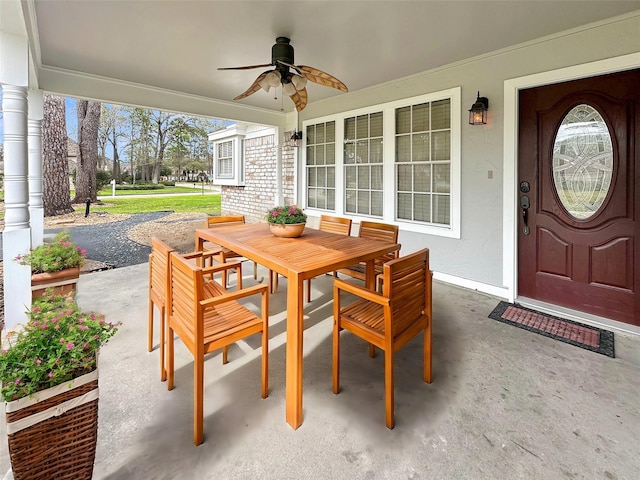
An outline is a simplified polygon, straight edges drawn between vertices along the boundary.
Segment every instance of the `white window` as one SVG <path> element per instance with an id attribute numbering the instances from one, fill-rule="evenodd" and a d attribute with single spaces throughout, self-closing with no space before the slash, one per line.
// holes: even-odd
<path id="1" fill-rule="evenodd" d="M 306 207 L 310 214 L 328 211 L 351 217 L 356 221 L 367 218 L 397 224 L 404 230 L 456 238 L 460 238 L 460 144 L 461 120 L 460 87 L 448 90 L 383 104 L 356 111 L 347 112 L 304 122 L 307 134 L 304 162 L 306 169 Z M 329 166 L 336 177 L 331 179 L 330 188 L 328 177 L 318 174 Z M 330 194 L 336 204 L 324 201 Z"/>
<path id="2" fill-rule="evenodd" d="M 214 184 L 221 185 L 227 185 L 244 186 L 243 152 L 244 148 L 244 140 L 246 133 L 246 127 L 242 125 L 237 124 L 209 134 L 209 140 L 213 142 L 214 160 L 213 170 L 214 174 Z"/>
<path id="3" fill-rule="evenodd" d="M 436 101 L 403 107 L 396 109 L 395 134 L 396 156 L 396 219 L 420 222 L 448 227 L 451 219 L 451 104 L 450 99 Z"/>
<path id="4" fill-rule="evenodd" d="M 344 151 L 345 213 L 373 216 L 381 218 L 383 214 L 383 112 L 375 112 L 375 113 L 346 118 L 344 122 Z"/>
<path id="5" fill-rule="evenodd" d="M 308 207 L 331 211 L 335 211 L 335 121 L 306 126 L 306 168 L 307 190 L 306 203 Z"/>
<path id="6" fill-rule="evenodd" d="M 217 150 L 216 154 L 217 162 L 217 176 L 220 178 L 233 178 L 233 141 L 225 141 L 217 144 Z"/>

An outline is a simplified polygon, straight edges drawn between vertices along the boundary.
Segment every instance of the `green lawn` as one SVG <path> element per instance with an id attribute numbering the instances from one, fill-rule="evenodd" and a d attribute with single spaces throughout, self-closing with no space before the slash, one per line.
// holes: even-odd
<path id="1" fill-rule="evenodd" d="M 179 196 L 163 197 L 133 198 L 119 197 L 103 199 L 103 202 L 107 205 L 92 204 L 90 208 L 91 212 L 125 213 L 125 214 L 172 210 L 176 212 L 201 212 L 211 214 L 219 214 L 221 210 L 221 197 L 218 193 L 198 196 Z M 84 206 L 78 209 L 78 211 L 84 211 Z"/>
<path id="2" fill-rule="evenodd" d="M 169 194 L 192 193 L 196 193 L 201 192 L 201 188 L 184 187 L 180 186 L 173 187 L 168 187 L 150 190 L 116 190 L 115 192 L 116 196 L 137 195 Z M 110 187 L 98 191 L 98 196 L 112 196 L 112 189 Z"/>

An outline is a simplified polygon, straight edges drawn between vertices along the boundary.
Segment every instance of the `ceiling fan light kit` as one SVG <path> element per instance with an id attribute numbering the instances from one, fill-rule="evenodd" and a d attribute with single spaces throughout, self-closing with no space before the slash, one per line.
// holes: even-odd
<path id="1" fill-rule="evenodd" d="M 264 72 L 258 76 L 247 90 L 233 99 L 238 100 L 245 98 L 261 89 L 269 92 L 270 88 L 282 84 L 283 94 L 288 96 L 294 103 L 297 111 L 303 110 L 307 103 L 307 96 L 306 85 L 309 80 L 320 85 L 332 87 L 347 93 L 348 89 L 344 83 L 331 75 L 316 68 L 303 65 L 294 65 L 294 50 L 288 37 L 277 37 L 272 49 L 272 60 L 270 64 L 252 65 L 251 66 L 218 68 L 218 70 L 241 70 L 274 66 L 273 70 Z"/>

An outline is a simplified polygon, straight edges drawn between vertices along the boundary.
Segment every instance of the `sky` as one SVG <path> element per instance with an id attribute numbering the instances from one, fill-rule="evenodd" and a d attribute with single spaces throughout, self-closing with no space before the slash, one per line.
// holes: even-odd
<path id="1" fill-rule="evenodd" d="M 73 139 L 73 140 L 77 140 L 77 126 L 76 103 L 75 98 L 67 97 L 65 101 L 67 135 Z M 4 118 L 0 116 L 0 143 L 4 143 Z M 0 103 L 2 97 L 0 93 Z M 1 93 L 1 87 L 0 90 Z"/>

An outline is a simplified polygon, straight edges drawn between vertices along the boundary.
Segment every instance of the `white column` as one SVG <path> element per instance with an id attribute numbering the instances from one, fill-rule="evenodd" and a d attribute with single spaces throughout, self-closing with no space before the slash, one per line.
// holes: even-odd
<path id="1" fill-rule="evenodd" d="M 4 121 L 4 176 L 5 198 L 5 228 L 2 235 L 3 245 L 5 327 L 9 330 L 19 323 L 24 323 L 27 319 L 25 306 L 31 305 L 30 267 L 20 265 L 13 259 L 28 252 L 31 242 L 28 202 L 28 184 L 27 125 L 28 107 L 26 87 L 4 84 L 2 88 L 2 97 Z"/>
<path id="2" fill-rule="evenodd" d="M 28 94 L 28 172 L 29 206 L 31 233 L 31 246 L 35 247 L 43 243 L 44 229 L 44 213 L 42 193 L 43 193 L 43 178 L 42 174 L 43 168 L 42 137 L 42 132 L 41 128 L 43 117 L 43 95 L 42 91 L 29 89 Z"/>

